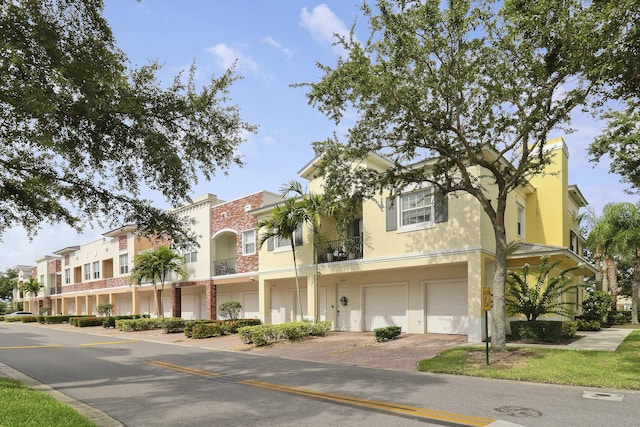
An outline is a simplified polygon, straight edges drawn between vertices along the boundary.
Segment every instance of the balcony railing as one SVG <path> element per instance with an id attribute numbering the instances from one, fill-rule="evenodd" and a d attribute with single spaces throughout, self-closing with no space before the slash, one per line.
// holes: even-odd
<path id="1" fill-rule="evenodd" d="M 228 258 L 230 259 L 218 260 L 214 260 L 214 267 L 215 275 L 218 276 L 224 275 L 235 274 L 237 270 L 236 269 L 236 258 Z"/>
<path id="2" fill-rule="evenodd" d="M 363 252 L 362 237 L 360 236 L 324 242 L 316 245 L 318 263 L 323 263 L 359 259 L 363 259 Z"/>

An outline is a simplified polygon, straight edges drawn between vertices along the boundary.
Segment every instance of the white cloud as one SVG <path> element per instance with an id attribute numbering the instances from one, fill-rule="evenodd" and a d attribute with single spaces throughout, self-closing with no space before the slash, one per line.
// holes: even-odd
<path id="1" fill-rule="evenodd" d="M 348 36 L 349 30 L 345 25 L 333 12 L 326 4 L 320 4 L 314 8 L 312 12 L 308 12 L 307 8 L 303 8 L 300 15 L 300 25 L 309 31 L 314 41 L 321 44 L 333 44 L 336 40 L 335 34 L 339 34 L 343 36 Z M 340 55 L 345 50 L 340 46 L 333 46 L 333 50 Z"/>
<path id="2" fill-rule="evenodd" d="M 221 43 L 206 49 L 207 52 L 213 55 L 217 62 L 217 65 L 223 69 L 229 69 L 237 60 L 237 66 L 239 70 L 250 71 L 256 71 L 259 67 L 250 56 L 243 54 L 240 50 L 234 49 L 223 43 Z"/>
<path id="3" fill-rule="evenodd" d="M 293 54 L 291 50 L 285 47 L 280 43 L 275 40 L 270 36 L 264 37 L 261 41 L 277 49 L 283 53 L 287 59 L 287 60 L 291 61 L 293 57 Z"/>

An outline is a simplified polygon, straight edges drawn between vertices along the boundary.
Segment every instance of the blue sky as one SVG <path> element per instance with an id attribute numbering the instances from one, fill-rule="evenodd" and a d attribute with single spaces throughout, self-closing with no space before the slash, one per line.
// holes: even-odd
<path id="1" fill-rule="evenodd" d="M 237 59 L 237 72 L 244 77 L 233 85 L 230 95 L 234 103 L 238 104 L 244 119 L 259 126 L 258 134 L 250 135 L 241 148 L 245 161 L 245 168 L 232 168 L 227 176 L 220 174 L 211 182 L 199 182 L 192 196 L 211 193 L 226 201 L 262 190 L 277 192 L 284 183 L 298 178 L 297 171 L 314 156 L 310 143 L 330 137 L 334 131 L 343 132 L 316 110 L 307 104 L 306 89 L 289 87 L 295 83 L 319 81 L 321 74 L 315 63 L 333 66 L 340 51 L 332 45 L 334 33 L 347 33 L 359 14 L 358 1 L 338 0 L 324 1 L 289 0 L 267 1 L 245 0 L 222 1 L 200 0 L 179 1 L 171 0 L 105 0 L 105 16 L 111 26 L 118 45 L 128 56 L 132 65 L 140 66 L 156 59 L 164 66 L 158 77 L 168 84 L 180 70 L 186 70 L 195 60 L 199 82 L 204 85 L 211 75 L 219 75 Z M 601 124 L 589 116 L 576 114 L 573 125 L 578 131 L 568 135 L 554 132 L 550 137 L 563 136 L 569 147 L 570 183 L 577 185 L 598 214 L 607 202 L 634 201 L 638 199 L 623 193 L 627 185 L 619 183 L 619 177 L 610 175 L 606 164 L 594 166 L 587 159 L 587 146 L 599 132 Z M 19 264 L 32 265 L 36 258 L 71 245 L 88 243 L 100 237 L 102 229 L 89 229 L 79 235 L 65 225 L 45 225 L 31 243 L 23 229 L 18 228 L 6 231 L 0 243 L 0 270 Z M 361 18 L 356 23 L 358 39 L 365 40 L 368 34 L 365 20 Z M 167 207 L 161 199 L 157 206 Z"/>

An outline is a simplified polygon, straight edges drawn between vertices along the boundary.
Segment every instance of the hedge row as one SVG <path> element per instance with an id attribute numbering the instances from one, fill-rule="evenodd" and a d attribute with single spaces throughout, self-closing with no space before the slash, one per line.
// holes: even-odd
<path id="1" fill-rule="evenodd" d="M 263 346 L 289 340 L 294 340 L 311 336 L 324 336 L 327 332 L 331 330 L 331 321 L 321 321 L 317 323 L 313 323 L 308 321 L 301 321 L 275 325 L 246 326 L 239 329 L 238 333 L 242 341 L 248 344 L 252 343 L 257 346 Z"/>
<path id="2" fill-rule="evenodd" d="M 555 321 L 538 320 L 534 321 L 511 321 L 510 324 L 513 338 L 529 342 L 556 342 L 560 341 L 564 338 L 570 338 L 575 337 L 578 327 L 578 322 L 574 321 Z"/>
<path id="3" fill-rule="evenodd" d="M 203 320 L 187 321 L 184 328 L 185 336 L 188 338 L 192 338 L 197 339 L 206 338 L 228 334 L 233 334 L 238 332 L 238 329 L 247 326 L 252 326 L 261 325 L 261 321 L 258 319 L 240 319 L 236 320 Z"/>

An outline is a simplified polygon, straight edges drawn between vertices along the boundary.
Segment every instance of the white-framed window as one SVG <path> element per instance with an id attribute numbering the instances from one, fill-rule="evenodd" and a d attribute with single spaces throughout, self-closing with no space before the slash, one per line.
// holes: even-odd
<path id="1" fill-rule="evenodd" d="M 193 247 L 189 247 L 184 250 L 183 259 L 184 257 L 184 263 L 192 263 L 197 261 L 197 250 Z"/>
<path id="2" fill-rule="evenodd" d="M 256 246 L 255 229 L 250 229 L 252 230 L 247 230 L 242 232 L 242 255 L 248 255 L 255 254 L 256 250 Z"/>
<path id="3" fill-rule="evenodd" d="M 578 237 L 576 233 L 572 230 L 570 232 L 570 250 L 575 253 L 578 253 Z"/>
<path id="4" fill-rule="evenodd" d="M 129 270 L 128 254 L 121 254 L 119 257 L 119 263 L 120 273 L 121 275 L 128 274 Z"/>
<path id="5" fill-rule="evenodd" d="M 66 267 L 64 275 L 65 284 L 70 284 L 71 282 L 71 269 Z"/>
<path id="6" fill-rule="evenodd" d="M 95 261 L 94 263 L 93 261 L 93 278 L 95 279 L 99 279 L 100 277 L 100 263 L 99 261 Z"/>
<path id="7" fill-rule="evenodd" d="M 91 280 L 91 274 L 90 265 L 91 264 L 87 263 L 83 265 L 84 280 L 86 281 Z"/>
<path id="8" fill-rule="evenodd" d="M 433 190 L 430 188 L 416 191 L 399 196 L 399 200 L 398 219 L 399 229 L 416 229 L 428 227 L 434 225 L 434 209 Z"/>
<path id="9" fill-rule="evenodd" d="M 525 237 L 525 210 L 524 206 L 519 203 L 517 205 L 517 235 L 521 237 Z"/>

